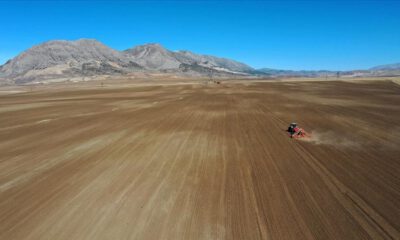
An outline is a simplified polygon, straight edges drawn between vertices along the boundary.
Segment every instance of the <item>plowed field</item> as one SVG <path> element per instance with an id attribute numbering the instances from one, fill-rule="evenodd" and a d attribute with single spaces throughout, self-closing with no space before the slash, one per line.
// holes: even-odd
<path id="1" fill-rule="evenodd" d="M 400 87 L 393 82 L 327 82 L 223 83 L 219 85 L 194 84 L 141 86 L 121 88 L 51 89 L 5 95 L 0 96 L 0 239 L 97 239 L 294 239 L 400 239 Z M 295 121 L 311 135 L 311 139 L 290 139 L 285 131 L 291 121 Z"/>

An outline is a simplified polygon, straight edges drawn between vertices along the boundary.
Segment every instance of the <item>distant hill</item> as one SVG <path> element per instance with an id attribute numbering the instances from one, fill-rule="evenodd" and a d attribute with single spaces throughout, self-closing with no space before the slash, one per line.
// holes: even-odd
<path id="1" fill-rule="evenodd" d="M 168 50 L 157 44 L 147 44 L 123 51 L 118 51 L 108 47 L 96 40 L 88 39 L 81 39 L 76 41 L 68 41 L 62 40 L 50 41 L 33 47 L 23 52 L 0 67 L 0 78 L 11 80 L 18 84 L 56 78 L 64 78 L 82 76 L 109 75 L 116 75 L 127 74 L 137 72 L 166 72 L 178 74 L 185 74 L 188 76 L 203 76 L 211 74 L 219 75 L 246 75 L 254 69 L 242 63 L 233 60 L 211 56 L 195 54 L 188 51 L 181 51 L 175 52 Z"/>
<path id="2" fill-rule="evenodd" d="M 385 76 L 400 76 L 400 64 L 391 64 L 385 65 L 378 66 L 365 70 L 338 71 L 318 70 L 319 71 L 302 70 L 298 71 L 290 70 L 281 70 L 277 69 L 265 68 L 258 69 L 255 71 L 261 72 L 265 74 L 270 76 L 281 77 L 323 77 L 327 76 L 330 77 L 335 76 L 358 77 L 362 77 Z"/>
<path id="3" fill-rule="evenodd" d="M 372 68 L 370 68 L 370 70 L 374 70 L 372 71 L 377 70 L 400 70 L 400 63 L 396 63 L 394 64 L 390 64 L 377 66 Z"/>
<path id="4" fill-rule="evenodd" d="M 375 76 L 400 76 L 400 63 L 396 63 L 394 64 L 390 64 L 377 66 L 370 69 L 368 70 Z"/>
<path id="5" fill-rule="evenodd" d="M 329 76 L 334 76 L 339 72 L 335 71 L 318 70 L 320 71 L 302 70 L 298 71 L 292 70 L 283 70 L 267 68 L 260 68 L 262 69 L 257 69 L 257 71 L 272 76 L 291 77 L 289 76 L 298 77 L 310 77 Z"/>

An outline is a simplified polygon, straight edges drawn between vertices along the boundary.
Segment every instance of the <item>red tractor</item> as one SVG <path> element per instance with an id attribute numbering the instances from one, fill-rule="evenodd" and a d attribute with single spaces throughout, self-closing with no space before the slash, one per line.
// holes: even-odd
<path id="1" fill-rule="evenodd" d="M 297 125 L 298 124 L 294 122 L 290 124 L 287 131 L 288 132 L 290 137 L 293 138 L 307 138 L 311 136 L 303 129 L 298 127 Z"/>

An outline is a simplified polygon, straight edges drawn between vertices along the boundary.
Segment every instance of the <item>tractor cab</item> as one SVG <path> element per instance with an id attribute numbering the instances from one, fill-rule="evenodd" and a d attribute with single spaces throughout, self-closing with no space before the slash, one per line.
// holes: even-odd
<path id="1" fill-rule="evenodd" d="M 287 131 L 290 133 L 295 133 L 295 128 L 297 127 L 297 123 L 293 122 L 294 123 L 290 123 L 290 124 Z"/>

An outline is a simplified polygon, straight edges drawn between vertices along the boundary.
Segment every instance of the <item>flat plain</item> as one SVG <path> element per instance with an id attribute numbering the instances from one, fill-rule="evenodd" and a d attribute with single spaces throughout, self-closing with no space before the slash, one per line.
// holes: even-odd
<path id="1" fill-rule="evenodd" d="M 352 239 L 400 239 L 400 86 L 390 81 L 330 82 L 278 82 L 224 81 L 220 84 L 191 83 L 163 85 L 158 84 L 118 87 L 111 86 L 79 88 L 38 88 L 31 91 L 0 95 L 0 239 L 247 239 Z M 311 134 L 311 138 L 307 140 L 289 138 L 285 129 L 293 120 Z"/>

